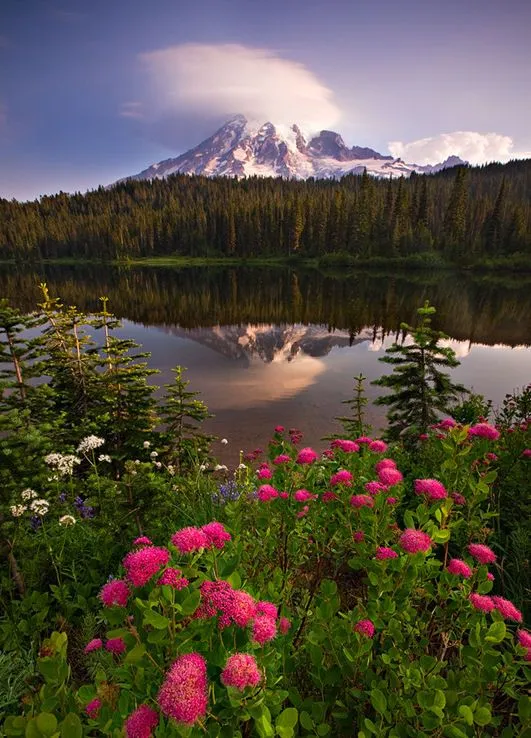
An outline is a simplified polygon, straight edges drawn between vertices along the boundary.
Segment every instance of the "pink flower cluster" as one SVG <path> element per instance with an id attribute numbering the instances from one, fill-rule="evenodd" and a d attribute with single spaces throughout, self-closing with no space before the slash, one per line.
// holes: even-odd
<path id="1" fill-rule="evenodd" d="M 350 501 L 351 506 L 358 509 L 362 507 L 370 507 L 370 508 L 374 507 L 374 499 L 369 495 L 361 494 L 351 496 Z"/>
<path id="2" fill-rule="evenodd" d="M 332 475 L 329 482 L 330 486 L 335 486 L 339 485 L 352 486 L 353 475 L 347 470 L 340 469 L 336 473 Z"/>
<path id="3" fill-rule="evenodd" d="M 87 654 L 94 651 L 99 650 L 103 647 L 103 643 L 101 639 L 97 638 L 95 638 L 88 642 L 84 649 L 84 653 Z"/>
<path id="4" fill-rule="evenodd" d="M 387 547 L 378 547 L 376 551 L 375 558 L 379 560 L 393 559 L 398 557 L 398 553 L 391 548 Z"/>
<path id="5" fill-rule="evenodd" d="M 294 500 L 297 502 L 306 502 L 309 500 L 314 500 L 317 496 L 305 489 L 298 489 L 294 494 Z"/>
<path id="6" fill-rule="evenodd" d="M 144 585 L 164 566 L 169 562 L 170 554 L 166 548 L 150 546 L 128 553 L 122 562 L 127 573 L 127 579 L 136 587 L 140 587 Z"/>
<path id="7" fill-rule="evenodd" d="M 264 479 L 270 480 L 273 476 L 273 473 L 270 468 L 266 465 L 262 465 L 257 471 L 257 478 L 261 480 Z"/>
<path id="8" fill-rule="evenodd" d="M 497 440 L 500 436 L 500 432 L 494 427 L 487 423 L 479 423 L 474 425 L 469 428 L 468 435 L 470 437 L 479 437 L 491 440 Z"/>
<path id="9" fill-rule="evenodd" d="M 426 533 L 422 531 L 408 528 L 404 531 L 400 537 L 399 542 L 400 547 L 407 553 L 414 554 L 419 552 L 426 553 L 432 545 L 431 537 Z"/>
<path id="10" fill-rule="evenodd" d="M 194 652 L 179 656 L 171 666 L 158 693 L 158 703 L 163 713 L 180 723 L 191 725 L 200 718 L 205 717 L 208 700 L 206 662 L 203 656 Z"/>
<path id="11" fill-rule="evenodd" d="M 244 653 L 236 653 L 228 658 L 225 667 L 221 673 L 221 680 L 224 685 L 236 688 L 242 691 L 248 687 L 254 687 L 258 685 L 262 678 L 256 660 L 252 655 Z"/>
<path id="12" fill-rule="evenodd" d="M 133 541 L 133 545 L 138 546 L 149 546 L 153 545 L 151 540 L 147 537 L 146 536 L 142 536 L 137 538 Z"/>
<path id="13" fill-rule="evenodd" d="M 130 592 L 129 585 L 124 580 L 117 579 L 109 581 L 103 586 L 99 594 L 99 598 L 105 607 L 114 607 L 112 606 L 126 607 Z"/>
<path id="14" fill-rule="evenodd" d="M 384 468 L 379 468 L 377 472 L 378 476 L 380 482 L 388 487 L 395 486 L 403 481 L 403 476 L 401 472 L 394 467 L 388 466 L 382 467 Z"/>
<path id="15" fill-rule="evenodd" d="M 109 652 L 118 655 L 122 654 L 126 649 L 126 643 L 122 638 L 118 637 L 107 640 L 105 645 L 105 649 Z"/>
<path id="16" fill-rule="evenodd" d="M 465 578 L 470 578 L 472 575 L 472 569 L 463 561 L 459 559 L 452 559 L 449 563 L 447 567 L 447 571 L 451 574 L 464 577 Z"/>
<path id="17" fill-rule="evenodd" d="M 504 619 L 511 620 L 518 622 L 522 622 L 523 618 L 522 613 L 507 599 L 497 596 L 491 596 L 481 595 L 477 593 L 470 593 L 469 599 L 474 608 L 484 612 L 491 612 L 496 609 Z"/>
<path id="18" fill-rule="evenodd" d="M 285 454 L 281 454 L 279 455 L 273 459 L 273 463 L 276 465 L 280 465 L 285 463 L 289 463 L 291 461 L 291 457 L 289 455 Z"/>
<path id="19" fill-rule="evenodd" d="M 363 619 L 356 623 L 354 630 L 364 636 L 370 638 L 374 637 L 375 629 L 374 625 L 371 620 L 367 619 Z"/>
<path id="20" fill-rule="evenodd" d="M 380 440 L 375 440 L 368 444 L 369 450 L 375 453 L 383 453 L 387 450 L 388 446 L 384 441 Z"/>
<path id="21" fill-rule="evenodd" d="M 315 462 L 319 457 L 317 453 L 313 449 L 309 447 L 305 447 L 299 451 L 297 457 L 296 462 L 300 464 L 311 464 Z"/>
<path id="22" fill-rule="evenodd" d="M 485 564 L 494 563 L 496 560 L 496 554 L 487 546 L 483 544 L 470 544 L 468 547 L 469 554 L 474 557 L 480 564 Z"/>
<path id="23" fill-rule="evenodd" d="M 94 720 L 98 717 L 102 704 L 101 699 L 95 698 L 85 706 L 85 711 L 89 718 L 94 719 Z"/>
<path id="24" fill-rule="evenodd" d="M 272 486 L 267 484 L 261 486 L 258 490 L 257 494 L 258 498 L 261 502 L 268 502 L 275 498 L 279 497 L 279 492 Z"/>
<path id="25" fill-rule="evenodd" d="M 176 568 L 168 567 L 170 568 L 165 569 L 160 578 L 158 579 L 157 584 L 169 586 L 176 590 L 181 590 L 189 585 L 189 580 L 182 576 L 182 571 Z"/>
<path id="26" fill-rule="evenodd" d="M 378 481 L 374 480 L 375 481 L 370 481 L 365 484 L 364 487 L 369 494 L 374 495 L 378 494 L 381 492 L 387 491 L 388 488 L 385 485 Z"/>
<path id="27" fill-rule="evenodd" d="M 331 442 L 331 448 L 338 448 L 342 451 L 346 453 L 354 453 L 360 451 L 360 446 L 355 442 L 351 440 L 345 439 L 336 439 Z"/>
<path id="28" fill-rule="evenodd" d="M 159 721 L 158 713 L 152 708 L 147 705 L 141 705 L 129 715 L 124 724 L 126 738 L 151 738 L 153 730 L 157 725 Z"/>
<path id="29" fill-rule="evenodd" d="M 176 532 L 171 539 L 172 544 L 178 549 L 180 553 L 185 554 L 214 547 L 221 549 L 224 547 L 225 543 L 231 540 L 231 535 L 220 522 L 213 521 L 199 528 L 195 527 L 186 527 Z"/>
<path id="30" fill-rule="evenodd" d="M 436 501 L 447 498 L 448 494 L 443 484 L 435 479 L 417 479 L 414 483 L 414 487 L 416 495 L 423 495 L 432 501 Z"/>

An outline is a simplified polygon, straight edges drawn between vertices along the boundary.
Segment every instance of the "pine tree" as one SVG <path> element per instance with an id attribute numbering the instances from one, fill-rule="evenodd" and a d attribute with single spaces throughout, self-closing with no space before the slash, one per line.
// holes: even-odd
<path id="1" fill-rule="evenodd" d="M 440 414 L 449 413 L 453 402 L 468 391 L 461 385 L 452 383 L 448 374 L 443 372 L 442 368 L 453 368 L 460 365 L 452 348 L 441 346 L 440 341 L 447 338 L 446 334 L 431 329 L 431 317 L 436 311 L 427 300 L 423 307 L 417 310 L 421 322 L 415 327 L 402 323 L 400 328 L 411 335 L 412 343 L 394 343 L 380 360 L 394 366 L 393 373 L 371 382 L 375 385 L 389 389 L 392 393 L 378 398 L 375 404 L 389 406 L 387 417 L 390 424 L 386 435 L 391 439 L 405 438 L 413 440 L 427 431 L 428 427 L 439 419 Z"/>

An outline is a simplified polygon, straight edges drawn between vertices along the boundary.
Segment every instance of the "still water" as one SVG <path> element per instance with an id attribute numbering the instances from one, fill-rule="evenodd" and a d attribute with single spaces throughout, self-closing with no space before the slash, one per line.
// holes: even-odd
<path id="1" fill-rule="evenodd" d="M 371 381 L 390 369 L 377 360 L 394 340 L 402 338 L 400 322 L 414 323 L 417 309 L 427 299 L 438 308 L 432 325 L 448 334 L 448 342 L 462 362 L 453 372 L 453 378 L 499 404 L 506 393 L 531 381 L 531 276 L 503 277 L 492 275 L 481 277 L 450 272 L 420 273 L 347 272 L 335 274 L 279 268 L 168 268 L 46 265 L 37 268 L 0 266 L 0 294 L 22 309 L 32 311 L 39 300 L 38 282 L 46 281 L 52 295 L 85 311 L 97 310 L 99 295 L 110 297 L 110 310 L 123 320 L 121 336 L 133 338 L 151 353 L 150 364 L 162 372 L 154 379 L 159 385 L 171 380 L 171 368 L 178 364 L 187 367 L 192 389 L 198 390 L 215 417 L 207 429 L 230 442 L 214 449 L 224 460 L 234 462 L 239 450 L 265 446 L 275 424 L 301 428 L 305 442 L 319 446 L 320 437 L 341 428 L 333 418 L 346 410 L 341 403 L 352 395 L 353 377 L 361 372 Z M 383 427 L 385 409 L 368 406 L 368 421 L 376 428 Z M 368 398 L 376 398 L 378 389 L 367 383 Z"/>

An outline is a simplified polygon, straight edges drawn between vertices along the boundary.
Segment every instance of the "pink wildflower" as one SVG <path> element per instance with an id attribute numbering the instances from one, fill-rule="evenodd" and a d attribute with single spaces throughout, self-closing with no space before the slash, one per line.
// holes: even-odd
<path id="1" fill-rule="evenodd" d="M 465 505 L 466 503 L 466 498 L 461 494 L 457 492 L 453 492 L 451 495 L 452 500 L 453 500 L 456 505 Z"/>
<path id="2" fill-rule="evenodd" d="M 95 720 L 98 716 L 102 705 L 101 699 L 95 698 L 85 706 L 85 711 L 88 717 Z"/>
<path id="3" fill-rule="evenodd" d="M 495 609 L 501 614 L 504 619 L 513 620 L 517 622 L 522 622 L 523 618 L 522 613 L 507 599 L 497 596 L 492 596 L 491 598 L 494 604 Z"/>
<path id="4" fill-rule="evenodd" d="M 278 627 L 280 632 L 282 635 L 286 635 L 289 630 L 291 626 L 291 622 L 284 616 L 280 618 Z"/>
<path id="5" fill-rule="evenodd" d="M 334 450 L 332 449 L 327 449 L 323 451 L 323 457 L 324 457 L 328 459 L 333 459 L 334 457 Z"/>
<path id="6" fill-rule="evenodd" d="M 337 500 L 339 499 L 338 495 L 330 491 L 325 491 L 321 496 L 321 500 L 326 503 Z"/>
<path id="7" fill-rule="evenodd" d="M 494 563 L 496 560 L 496 554 L 488 546 L 481 544 L 469 544 L 468 549 L 469 553 L 481 564 L 485 564 Z"/>
<path id="8" fill-rule="evenodd" d="M 307 505 L 305 505 L 300 511 L 296 513 L 296 517 L 299 518 L 305 517 L 309 511 L 309 506 Z"/>
<path id="9" fill-rule="evenodd" d="M 151 540 L 146 536 L 142 536 L 137 538 L 133 541 L 133 545 L 139 546 L 144 545 L 150 546 L 153 545 Z"/>
<path id="10" fill-rule="evenodd" d="M 280 425 L 276 425 L 278 426 L 275 426 L 274 431 L 277 433 L 283 433 L 285 429 L 284 426 Z"/>
<path id="11" fill-rule="evenodd" d="M 306 489 L 298 489 L 294 494 L 294 500 L 297 502 L 305 502 L 316 497 Z"/>
<path id="12" fill-rule="evenodd" d="M 182 572 L 179 569 L 170 567 L 165 570 L 157 582 L 158 585 L 164 585 L 169 586 L 176 590 L 181 590 L 189 585 L 189 580 L 182 576 Z"/>
<path id="13" fill-rule="evenodd" d="M 472 436 L 484 438 L 491 440 L 497 440 L 500 436 L 500 432 L 496 428 L 492 426 L 487 423 L 479 423 L 470 427 L 468 433 L 468 437 Z"/>
<path id="14" fill-rule="evenodd" d="M 389 467 L 385 467 L 378 471 L 378 475 L 380 482 L 384 484 L 389 487 L 399 484 L 403 481 L 403 475 L 398 469 Z"/>
<path id="15" fill-rule="evenodd" d="M 125 721 L 124 725 L 126 738 L 151 738 L 153 729 L 157 726 L 159 719 L 158 713 L 152 708 L 147 705 L 143 704 L 133 711 Z"/>
<path id="16" fill-rule="evenodd" d="M 366 637 L 371 638 L 374 636 L 375 630 L 374 625 L 371 620 L 367 619 L 363 619 L 358 622 L 354 627 L 355 631 Z"/>
<path id="17" fill-rule="evenodd" d="M 379 460 L 375 465 L 375 470 L 378 474 L 380 470 L 384 468 L 396 468 L 396 463 L 393 459 L 387 458 L 386 458 Z"/>
<path id="18" fill-rule="evenodd" d="M 452 559 L 449 563 L 447 567 L 447 571 L 451 574 L 468 578 L 472 575 L 472 570 L 463 560 L 457 559 Z"/>
<path id="19" fill-rule="evenodd" d="M 531 648 L 531 633 L 526 630 L 518 629 L 516 634 L 520 645 L 525 648 Z"/>
<path id="20" fill-rule="evenodd" d="M 331 476 L 330 481 L 330 486 L 334 486 L 342 484 L 346 486 L 352 486 L 353 475 L 347 470 L 340 469 L 336 473 Z"/>
<path id="21" fill-rule="evenodd" d="M 257 472 L 257 478 L 261 480 L 261 479 L 265 479 L 269 480 L 272 479 L 273 475 L 272 471 L 267 467 L 261 467 Z"/>
<path id="22" fill-rule="evenodd" d="M 102 640 L 98 638 L 95 638 L 88 642 L 84 649 L 84 653 L 88 654 L 89 653 L 102 648 L 103 646 Z"/>
<path id="23" fill-rule="evenodd" d="M 431 537 L 426 533 L 422 531 L 409 528 L 402 533 L 399 540 L 399 544 L 404 551 L 411 554 L 414 554 L 418 552 L 426 553 L 432 545 Z"/>
<path id="24" fill-rule="evenodd" d="M 289 493 L 285 491 L 283 491 L 279 493 L 279 497 L 282 499 L 289 499 Z"/>
<path id="25" fill-rule="evenodd" d="M 145 547 L 127 554 L 123 561 L 123 565 L 127 572 L 127 577 L 135 587 L 140 587 L 144 585 L 164 566 L 168 563 L 170 556 L 169 551 L 164 548 L 151 546 L 153 547 Z"/>
<path id="26" fill-rule="evenodd" d="M 414 483 L 414 487 L 416 495 L 424 495 L 429 499 L 433 501 L 444 499 L 448 496 L 448 494 L 443 484 L 435 479 L 417 479 Z"/>
<path id="27" fill-rule="evenodd" d="M 227 607 L 225 609 L 226 614 L 240 627 L 246 627 L 255 616 L 257 611 L 257 606 L 253 597 L 242 589 L 234 591 L 231 604 Z"/>
<path id="28" fill-rule="evenodd" d="M 388 446 L 387 445 L 384 441 L 380 440 L 375 440 L 370 443 L 368 447 L 372 452 L 377 453 L 383 453 L 387 450 Z"/>
<path id="29" fill-rule="evenodd" d="M 359 451 L 360 449 L 359 445 L 355 442 L 351 440 L 347 439 L 335 439 L 331 444 L 331 448 L 338 448 L 346 453 L 354 453 Z"/>
<path id="30" fill-rule="evenodd" d="M 270 485 L 266 484 L 261 486 L 258 490 L 258 499 L 262 502 L 267 502 L 278 497 L 279 495 L 278 491 Z"/>
<path id="31" fill-rule="evenodd" d="M 350 501 L 350 505 L 356 508 L 360 508 L 365 506 L 370 508 L 374 507 L 374 499 L 369 495 L 361 494 L 351 496 Z"/>
<path id="32" fill-rule="evenodd" d="M 290 456 L 286 454 L 279 454 L 274 460 L 273 458 L 273 463 L 276 465 L 280 465 L 285 463 L 289 463 L 291 460 Z"/>
<path id="33" fill-rule="evenodd" d="M 364 487 L 369 494 L 374 495 L 379 494 L 379 493 L 387 490 L 387 487 L 378 481 L 376 480 L 365 483 Z"/>
<path id="34" fill-rule="evenodd" d="M 177 658 L 168 672 L 158 694 L 158 703 L 163 713 L 180 723 L 191 725 L 206 714 L 208 698 L 206 664 L 204 657 L 197 653 L 188 653 Z"/>
<path id="35" fill-rule="evenodd" d="M 172 544 L 183 554 L 191 553 L 199 550 L 209 548 L 209 539 L 204 531 L 196 527 L 185 527 L 174 534 L 171 539 Z"/>
<path id="36" fill-rule="evenodd" d="M 262 615 L 266 615 L 274 619 L 278 619 L 278 607 L 272 603 L 267 601 L 259 601 L 256 605 L 256 613 Z"/>
<path id="37" fill-rule="evenodd" d="M 438 427 L 444 429 L 449 429 L 455 427 L 456 427 L 457 423 L 456 422 L 453 418 L 446 418 L 438 424 Z"/>
<path id="38" fill-rule="evenodd" d="M 392 505 L 397 503 L 398 499 L 394 497 L 387 497 L 386 500 L 386 502 L 388 505 Z"/>
<path id="39" fill-rule="evenodd" d="M 130 590 L 128 584 L 124 580 L 116 579 L 105 584 L 100 591 L 99 597 L 105 607 L 114 607 L 112 606 L 126 607 L 127 603 L 130 594 Z"/>
<path id="40" fill-rule="evenodd" d="M 228 582 L 222 580 L 217 582 L 209 581 L 203 582 L 200 587 L 201 598 L 201 602 L 198 608 L 193 615 L 194 619 L 203 618 L 215 617 L 219 610 L 223 612 L 232 608 L 234 596 L 234 591 Z"/>
<path id="41" fill-rule="evenodd" d="M 392 549 L 388 547 L 378 547 L 376 551 L 375 558 L 379 560 L 393 559 L 398 557 L 398 553 Z"/>
<path id="42" fill-rule="evenodd" d="M 355 442 L 359 444 L 369 444 L 373 441 L 370 437 L 366 436 L 361 436 L 357 438 L 356 437 Z"/>
<path id="43" fill-rule="evenodd" d="M 118 655 L 121 654 L 126 650 L 126 644 L 123 639 L 118 637 L 119 638 L 113 638 L 106 641 L 105 648 L 108 652 Z"/>
<path id="44" fill-rule="evenodd" d="M 498 456 L 494 453 L 490 452 L 486 454 L 486 458 L 490 461 L 494 461 L 498 460 Z"/>
<path id="45" fill-rule="evenodd" d="M 475 609 L 485 612 L 490 612 L 495 609 L 495 605 L 491 597 L 485 595 L 481 595 L 476 593 L 471 593 L 469 596 L 469 600 Z"/>
<path id="46" fill-rule="evenodd" d="M 355 543 L 361 543 L 365 541 L 365 536 L 364 532 L 360 530 L 361 531 L 356 531 L 353 535 L 353 539 Z"/>
<path id="47" fill-rule="evenodd" d="M 418 435 L 418 439 L 422 441 L 425 441 L 429 439 L 429 435 L 425 433 Z"/>
<path id="48" fill-rule="evenodd" d="M 215 521 L 213 521 L 201 527 L 201 531 L 206 535 L 209 545 L 221 549 L 224 547 L 225 543 L 231 540 L 231 534 L 226 530 L 224 525 Z"/>
<path id="49" fill-rule="evenodd" d="M 277 630 L 275 620 L 267 615 L 257 615 L 253 621 L 252 630 L 252 640 L 257 643 L 263 646 L 267 642 L 273 639 L 276 635 Z"/>
<path id="50" fill-rule="evenodd" d="M 244 653 L 238 653 L 229 657 L 221 674 L 221 681 L 226 686 L 234 687 L 242 691 L 247 687 L 256 687 L 260 682 L 262 677 L 255 659 L 252 655 Z"/>
<path id="51" fill-rule="evenodd" d="M 309 447 L 305 447 L 299 451 L 296 461 L 300 464 L 311 464 L 315 462 L 319 458 L 317 453 L 313 449 Z"/>
<path id="52" fill-rule="evenodd" d="M 531 648 L 527 648 L 529 649 L 526 649 L 526 653 L 524 655 L 524 660 L 530 662 L 531 662 Z"/>
<path id="53" fill-rule="evenodd" d="M 531 448 L 527 448 L 522 451 L 522 456 L 525 458 L 531 458 Z"/>

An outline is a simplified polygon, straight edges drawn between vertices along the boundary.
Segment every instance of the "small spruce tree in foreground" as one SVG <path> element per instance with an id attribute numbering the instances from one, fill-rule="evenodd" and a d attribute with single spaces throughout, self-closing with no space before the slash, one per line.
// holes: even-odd
<path id="1" fill-rule="evenodd" d="M 421 322 L 415 327 L 402 323 L 400 328 L 411 336 L 412 343 L 394 343 L 380 360 L 394 366 L 393 373 L 371 382 L 392 392 L 377 399 L 376 404 L 389 406 L 387 416 L 389 424 L 387 435 L 390 439 L 406 438 L 413 439 L 426 432 L 429 426 L 437 422 L 442 414 L 451 413 L 452 406 L 458 399 L 461 394 L 468 392 L 464 386 L 453 383 L 443 369 L 456 367 L 460 364 L 453 350 L 440 344 L 441 340 L 448 338 L 444 333 L 434 330 L 431 326 L 431 316 L 437 311 L 427 300 L 423 307 L 417 310 Z"/>

